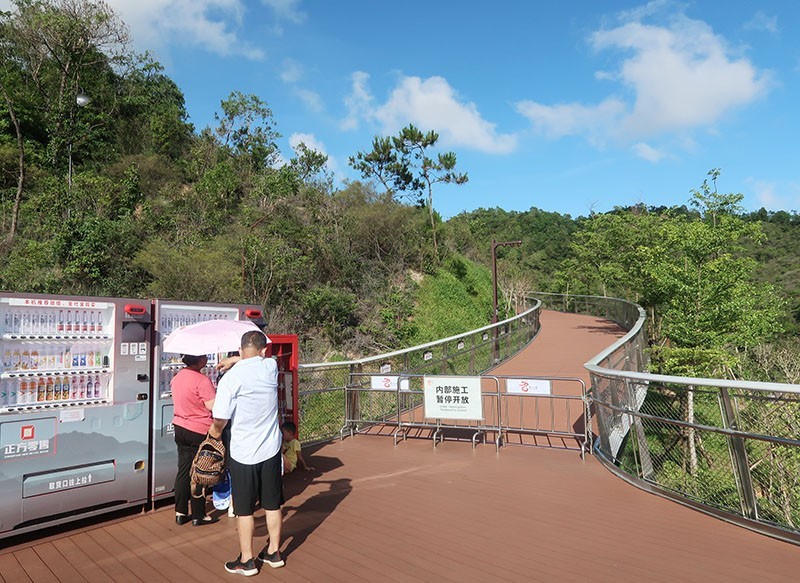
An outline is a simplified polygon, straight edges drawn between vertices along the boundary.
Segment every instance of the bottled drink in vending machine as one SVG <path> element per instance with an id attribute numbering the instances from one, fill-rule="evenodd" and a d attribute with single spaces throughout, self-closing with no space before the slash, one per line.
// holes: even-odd
<path id="1" fill-rule="evenodd" d="M 68 398 L 71 400 L 77 399 L 77 386 L 70 375 L 65 375 L 62 380 L 62 395 L 66 391 L 69 396 Z"/>
<path id="2" fill-rule="evenodd" d="M 31 383 L 35 383 L 36 389 L 36 402 L 44 402 L 46 398 L 46 386 L 44 378 L 39 378 L 38 383 L 35 381 L 31 381 Z"/>
<path id="3" fill-rule="evenodd" d="M 89 321 L 88 314 L 87 310 L 83 310 L 81 316 L 81 332 L 86 334 L 89 330 Z"/>
<path id="4" fill-rule="evenodd" d="M 18 384 L 17 397 L 17 403 L 25 403 L 29 402 L 28 399 L 28 384 L 26 380 L 22 379 Z"/>
<path id="5" fill-rule="evenodd" d="M 98 399 L 104 397 L 103 393 L 100 377 L 99 375 L 95 375 L 94 380 L 94 398 Z"/>
<path id="6" fill-rule="evenodd" d="M 45 401 L 51 401 L 55 400 L 55 388 L 54 383 L 52 377 L 47 377 L 45 384 Z M 60 396 L 60 389 L 59 391 L 59 398 Z"/>
<path id="7" fill-rule="evenodd" d="M 65 332 L 68 333 L 72 333 L 73 329 L 72 315 L 72 311 L 67 309 L 66 313 L 65 328 Z"/>
<path id="8" fill-rule="evenodd" d="M 65 331 L 65 323 L 64 312 L 63 310 L 59 310 L 58 317 L 57 332 L 62 333 Z"/>

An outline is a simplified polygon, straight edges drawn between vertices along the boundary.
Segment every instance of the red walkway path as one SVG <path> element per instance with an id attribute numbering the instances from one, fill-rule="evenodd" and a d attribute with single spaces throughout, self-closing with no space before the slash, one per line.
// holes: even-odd
<path id="1" fill-rule="evenodd" d="M 320 447 L 310 456 L 318 471 L 288 476 L 284 548 L 287 564 L 284 569 L 262 571 L 254 580 L 333 582 L 381 581 L 524 582 L 793 582 L 800 571 L 800 549 L 716 520 L 636 489 L 613 476 L 591 457 L 582 462 L 577 452 L 529 447 L 505 447 L 497 455 L 491 444 L 474 449 L 464 442 L 445 442 L 434 449 L 429 440 L 409 439 L 394 448 L 390 437 L 358 436 Z M 0 578 L 7 582 L 136 581 L 205 582 L 238 580 L 223 571 L 222 563 L 238 554 L 234 521 L 223 517 L 220 523 L 206 527 L 175 526 L 170 507 L 143 515 L 123 518 L 0 550 Z M 543 330 L 534 344 L 500 370 L 503 374 L 586 375 L 580 365 L 613 341 L 620 331 L 595 318 L 546 312 L 542 318 Z M 256 532 L 264 542 L 263 521 Z"/>

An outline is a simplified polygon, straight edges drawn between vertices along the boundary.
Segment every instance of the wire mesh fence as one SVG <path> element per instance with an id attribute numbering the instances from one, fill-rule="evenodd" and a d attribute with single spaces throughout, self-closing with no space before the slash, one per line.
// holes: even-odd
<path id="1" fill-rule="evenodd" d="M 647 374 L 647 344 L 644 326 L 645 313 L 638 305 L 618 299 L 552 294 L 536 294 L 547 308 L 589 314 L 610 319 L 628 331 L 627 335 L 591 360 L 586 366 L 591 374 L 591 399 L 599 433 L 595 450 L 609 466 L 642 485 L 758 531 L 795 543 L 800 541 L 800 386 L 782 384 L 666 376 Z"/>

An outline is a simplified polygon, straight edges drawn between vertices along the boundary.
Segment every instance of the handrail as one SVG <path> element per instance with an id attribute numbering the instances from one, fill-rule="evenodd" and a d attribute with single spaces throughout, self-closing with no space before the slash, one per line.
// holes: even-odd
<path id="1" fill-rule="evenodd" d="M 584 365 L 591 375 L 591 399 L 597 421 L 598 437 L 594 450 L 599 460 L 614 473 L 634 485 L 722 519 L 791 543 L 800 544 L 800 489 L 795 487 L 800 468 L 800 443 L 794 428 L 800 421 L 800 386 L 794 384 L 674 376 L 648 373 L 644 322 L 647 314 L 639 305 L 616 298 L 535 293 L 535 297 L 558 298 L 551 308 L 558 309 L 556 304 L 580 306 L 590 313 L 618 322 L 628 333 Z"/>
<path id="2" fill-rule="evenodd" d="M 520 319 L 534 312 L 540 308 L 541 302 L 537 300 L 531 308 L 519 314 L 494 324 L 492 324 L 463 333 L 423 344 L 378 355 L 353 360 L 343 361 L 300 364 L 299 369 L 316 369 L 330 367 L 338 367 L 362 364 L 379 360 L 386 360 L 393 357 L 441 345 L 445 343 L 459 340 L 481 332 L 487 331 L 501 327 L 506 324 Z"/>

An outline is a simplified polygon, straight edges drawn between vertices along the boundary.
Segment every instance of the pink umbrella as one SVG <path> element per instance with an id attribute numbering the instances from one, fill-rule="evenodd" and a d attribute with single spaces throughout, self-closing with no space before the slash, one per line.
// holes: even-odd
<path id="1" fill-rule="evenodd" d="M 163 342 L 163 352 L 194 355 L 202 355 L 237 351 L 241 344 L 242 335 L 248 331 L 260 330 L 254 323 L 247 321 L 217 319 L 205 321 L 177 328 L 166 337 Z M 266 342 L 271 342 L 268 336 Z"/>

